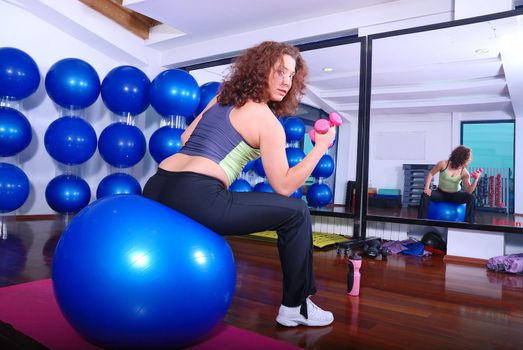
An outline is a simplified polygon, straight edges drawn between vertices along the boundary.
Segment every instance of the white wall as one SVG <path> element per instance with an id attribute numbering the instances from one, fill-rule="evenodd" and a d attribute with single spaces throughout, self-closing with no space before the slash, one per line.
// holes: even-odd
<path id="1" fill-rule="evenodd" d="M 2 16 L 0 23 L 0 31 L 2 35 L 0 47 L 15 47 L 24 51 L 34 59 L 40 69 L 41 81 L 37 91 L 31 96 L 19 102 L 20 110 L 30 121 L 33 131 L 33 137 L 30 145 L 16 157 L 0 160 L 10 162 L 20 160 L 18 166 L 23 169 L 30 181 L 30 195 L 25 204 L 18 210 L 16 214 L 55 214 L 47 204 L 45 198 L 45 188 L 50 180 L 61 173 L 64 167 L 52 159 L 46 151 L 43 142 L 45 132 L 50 123 L 64 114 L 62 109 L 54 104 L 46 94 L 44 83 L 46 73 L 54 63 L 64 58 L 72 57 L 81 59 L 92 65 L 97 72 L 101 81 L 112 68 L 129 63 L 124 61 L 118 61 L 93 48 L 72 36 L 60 30 L 21 8 L 6 2 L 0 2 L 0 12 Z M 90 185 L 92 197 L 94 200 L 99 181 L 111 172 L 110 167 L 104 162 L 97 151 L 92 158 L 78 168 L 80 174 Z M 107 110 L 99 96 L 97 102 L 82 112 L 84 117 L 94 128 L 98 137 L 104 128 L 114 120 L 111 112 Z M 145 133 L 147 140 L 157 126 L 157 116 L 151 109 L 136 118 L 136 123 Z M 155 165 L 147 152 L 144 160 L 134 168 L 125 171 L 135 175 L 142 184 Z M 159 67 L 140 67 L 152 80 Z"/>

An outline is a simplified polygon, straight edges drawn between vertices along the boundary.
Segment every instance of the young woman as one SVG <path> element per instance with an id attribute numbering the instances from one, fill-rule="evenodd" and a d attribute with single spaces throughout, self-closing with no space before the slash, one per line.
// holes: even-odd
<path id="1" fill-rule="evenodd" d="M 335 137 L 335 128 L 331 128 L 327 134 L 316 134 L 315 146 L 305 158 L 296 166 L 289 168 L 285 153 L 286 143 L 284 130 L 276 115 L 294 115 L 304 91 L 307 67 L 297 48 L 286 44 L 274 42 L 264 42 L 249 49 L 235 61 L 227 78 L 222 84 L 218 95 L 185 131 L 182 137 L 183 148 L 176 154 L 162 161 L 156 174 L 151 177 L 144 188 L 143 195 L 160 202 L 194 219 L 221 235 L 241 235 L 268 230 L 276 230 L 278 234 L 277 243 L 283 275 L 283 295 L 276 321 L 285 326 L 324 326 L 333 322 L 333 314 L 318 307 L 309 299 L 316 291 L 313 270 L 312 230 L 309 209 L 303 200 L 289 197 L 297 188 L 302 186 Z M 229 185 L 234 181 L 248 161 L 261 156 L 266 175 L 275 193 L 236 193 L 228 191 Z"/>
<path id="2" fill-rule="evenodd" d="M 430 201 L 438 201 L 458 203 L 466 203 L 465 222 L 473 222 L 473 218 L 475 202 L 475 198 L 473 194 L 478 182 L 479 176 L 473 177 L 472 182 L 470 173 L 466 168 L 472 159 L 472 153 L 470 149 L 461 145 L 453 150 L 448 160 L 441 160 L 430 170 L 425 179 L 424 193 L 422 195 L 418 212 L 418 218 L 427 218 L 428 205 Z M 433 176 L 439 172 L 439 180 L 437 189 L 431 190 L 430 186 Z M 463 183 L 464 191 L 460 190 Z"/>

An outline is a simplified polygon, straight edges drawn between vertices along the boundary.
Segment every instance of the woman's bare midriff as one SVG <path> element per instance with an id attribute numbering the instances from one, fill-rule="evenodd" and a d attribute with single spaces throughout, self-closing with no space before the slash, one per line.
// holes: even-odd
<path id="1" fill-rule="evenodd" d="M 229 186 L 226 174 L 220 166 L 211 160 L 200 156 L 192 156 L 180 153 L 179 153 L 167 158 L 160 163 L 159 167 L 164 170 L 174 172 L 193 172 L 213 177 L 221 181 L 225 187 Z"/>

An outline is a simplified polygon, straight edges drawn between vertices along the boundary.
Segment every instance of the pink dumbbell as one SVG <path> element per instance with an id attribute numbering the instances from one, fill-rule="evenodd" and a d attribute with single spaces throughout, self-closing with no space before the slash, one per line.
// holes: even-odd
<path id="1" fill-rule="evenodd" d="M 314 124 L 314 129 L 309 130 L 309 136 L 310 138 L 313 143 L 315 142 L 315 133 L 326 134 L 332 125 L 333 126 L 338 126 L 342 124 L 342 118 L 337 113 L 333 112 L 332 111 L 329 115 L 329 120 L 323 119 L 321 119 L 317 120 Z"/>
<path id="2" fill-rule="evenodd" d="M 483 168 L 481 168 L 477 170 L 472 173 L 472 177 L 475 179 L 476 179 L 482 174 L 483 170 Z"/>

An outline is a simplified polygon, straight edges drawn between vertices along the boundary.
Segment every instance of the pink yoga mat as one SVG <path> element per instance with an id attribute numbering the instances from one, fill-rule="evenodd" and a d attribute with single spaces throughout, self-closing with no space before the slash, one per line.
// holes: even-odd
<path id="1" fill-rule="evenodd" d="M 91 349 L 100 349 L 100 348 L 84 340 L 68 323 L 62 315 L 55 300 L 51 280 L 47 279 L 38 281 L 0 288 L 0 320 L 10 324 L 16 329 L 52 349 L 76 350 Z M 245 330 L 222 323 L 211 336 L 201 343 L 188 348 L 192 350 L 218 350 L 222 349 L 233 350 L 247 349 L 262 350 L 268 349 L 283 350 L 295 350 L 299 348 L 289 344 Z"/>

